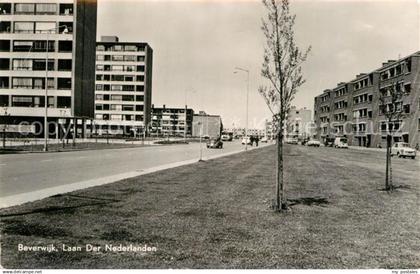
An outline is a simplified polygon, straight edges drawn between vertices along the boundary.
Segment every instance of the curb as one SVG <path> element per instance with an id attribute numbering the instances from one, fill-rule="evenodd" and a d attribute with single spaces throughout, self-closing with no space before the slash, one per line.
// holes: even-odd
<path id="1" fill-rule="evenodd" d="M 70 184 L 47 188 L 40 190 L 19 194 L 1 197 L 0 205 L 0 209 L 23 204 L 24 203 L 31 202 L 49 197 L 57 194 L 61 194 L 91 187 L 113 183 L 122 180 L 131 178 L 164 170 L 196 163 L 200 160 L 197 158 L 194 159 L 176 162 L 145 169 L 138 170 L 105 177 L 88 180 Z M 267 146 L 250 148 L 248 151 L 240 150 L 206 157 L 202 160 L 210 160 L 246 152 L 265 147 Z"/>

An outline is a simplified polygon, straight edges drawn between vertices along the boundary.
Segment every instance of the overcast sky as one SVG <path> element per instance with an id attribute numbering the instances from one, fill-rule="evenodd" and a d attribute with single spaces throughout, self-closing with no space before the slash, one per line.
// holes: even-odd
<path id="1" fill-rule="evenodd" d="M 263 127 L 262 121 L 271 116 L 264 102 L 257 91 L 259 85 L 264 82 L 260 74 L 263 50 L 265 41 L 260 29 L 264 9 L 260 1 L 248 0 L 186 0 L 182 1 L 122 0 L 98 0 L 98 38 L 102 35 L 116 35 L 123 41 L 149 43 L 154 51 L 152 102 L 157 106 L 163 105 L 177 107 L 183 106 L 187 96 L 187 104 L 196 111 L 203 110 L 211 114 L 221 114 L 225 127 L 244 125 L 246 105 L 246 73 L 233 74 L 235 66 L 242 67 L 250 70 L 249 120 L 251 127 Z M 302 48 L 312 45 L 312 51 L 304 68 L 304 76 L 307 81 L 297 94 L 294 105 L 313 109 L 313 98 L 325 89 L 335 87 L 338 82 L 352 80 L 358 73 L 371 71 L 379 67 L 382 62 L 411 54 L 419 50 L 419 5 L 415 0 L 407 1 L 295 1 L 291 0 L 291 9 L 297 16 L 295 31 L 297 36 L 298 45 Z"/>

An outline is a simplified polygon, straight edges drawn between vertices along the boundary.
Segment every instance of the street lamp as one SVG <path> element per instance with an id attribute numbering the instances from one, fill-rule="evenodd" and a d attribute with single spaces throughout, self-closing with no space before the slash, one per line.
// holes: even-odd
<path id="1" fill-rule="evenodd" d="M 48 135 L 49 131 L 48 124 L 48 76 L 48 62 L 49 42 L 49 33 L 52 31 L 56 31 L 61 29 L 59 28 L 64 28 L 63 33 L 68 33 L 68 26 L 66 25 L 60 25 L 52 29 L 42 30 L 46 32 L 46 55 L 45 64 L 46 68 L 45 83 L 45 100 L 44 104 L 45 108 L 44 125 L 44 151 L 48 151 Z"/>
<path id="2" fill-rule="evenodd" d="M 243 68 L 237 67 L 235 67 L 235 69 L 234 73 L 238 73 L 239 71 L 246 72 L 247 74 L 247 87 L 246 104 L 246 119 L 245 136 L 245 150 L 247 150 L 248 144 L 248 110 L 249 92 L 249 70 Z"/>

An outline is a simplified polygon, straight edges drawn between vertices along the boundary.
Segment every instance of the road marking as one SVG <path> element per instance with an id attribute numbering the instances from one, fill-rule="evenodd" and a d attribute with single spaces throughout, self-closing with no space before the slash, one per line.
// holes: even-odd
<path id="1" fill-rule="evenodd" d="M 42 162 L 48 162 L 52 161 L 52 159 L 49 159 L 45 160 L 40 161 Z"/>

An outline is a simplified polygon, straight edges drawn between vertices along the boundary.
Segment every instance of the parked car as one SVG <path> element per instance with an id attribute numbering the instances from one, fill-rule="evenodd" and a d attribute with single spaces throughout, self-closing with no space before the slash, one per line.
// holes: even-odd
<path id="1" fill-rule="evenodd" d="M 402 142 L 396 142 L 391 148 L 391 156 L 396 155 L 399 157 L 404 157 L 402 158 L 410 157 L 413 159 L 415 159 L 416 155 L 416 150 L 410 147 L 408 143 Z"/>
<path id="2" fill-rule="evenodd" d="M 210 139 L 207 143 L 207 148 L 218 148 L 222 149 L 223 147 L 223 142 L 219 139 Z"/>
<path id="3" fill-rule="evenodd" d="M 298 139 L 296 138 L 287 138 L 286 141 L 287 144 L 298 144 Z"/>
<path id="4" fill-rule="evenodd" d="M 334 141 L 334 147 L 337 148 L 348 148 L 348 144 L 347 139 L 346 137 L 336 137 Z"/>
<path id="5" fill-rule="evenodd" d="M 262 143 L 267 143 L 268 142 L 268 138 L 266 137 L 262 137 L 260 141 Z"/>
<path id="6" fill-rule="evenodd" d="M 324 145 L 327 147 L 333 147 L 335 139 L 331 137 L 327 137 L 324 142 Z"/>
<path id="7" fill-rule="evenodd" d="M 243 144 L 241 145 L 249 144 L 250 145 L 251 144 L 251 140 L 249 136 L 247 137 L 243 137 L 241 143 Z"/>
<path id="8" fill-rule="evenodd" d="M 320 145 L 321 143 L 317 140 L 312 139 L 312 140 L 307 141 L 306 145 L 309 146 L 320 147 Z"/>
<path id="9" fill-rule="evenodd" d="M 233 139 L 234 138 L 230 135 L 228 134 L 224 134 L 221 136 L 221 140 L 224 141 L 232 141 Z"/>

